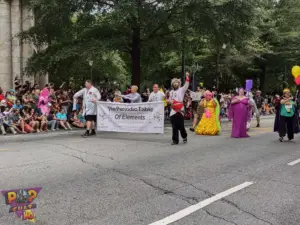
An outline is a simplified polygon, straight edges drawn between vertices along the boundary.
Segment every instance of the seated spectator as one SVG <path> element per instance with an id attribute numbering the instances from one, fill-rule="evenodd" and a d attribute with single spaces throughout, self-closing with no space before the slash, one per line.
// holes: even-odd
<path id="1" fill-rule="evenodd" d="M 48 132 L 48 123 L 47 116 L 41 114 L 37 114 L 37 118 L 36 116 L 37 121 L 39 121 L 40 125 L 40 131 L 43 131 Z"/>
<path id="2" fill-rule="evenodd" d="M 35 105 L 35 102 L 34 101 L 30 90 L 27 90 L 25 94 L 23 95 L 22 99 L 23 103 L 23 107 L 25 107 L 25 106 L 29 108 L 32 108 L 32 105 Z"/>
<path id="3" fill-rule="evenodd" d="M 48 128 L 49 126 L 51 131 L 59 130 L 59 126 L 58 121 L 55 115 L 55 111 L 53 110 L 51 111 L 50 112 L 47 118 L 48 122 Z"/>
<path id="4" fill-rule="evenodd" d="M 25 121 L 25 123 L 29 125 L 32 129 L 31 133 L 32 132 L 36 132 L 38 133 L 40 132 L 39 127 L 39 123 L 36 119 L 35 110 L 33 109 L 27 108 L 29 107 L 24 107 L 23 113 L 24 115 L 23 117 Z"/>
<path id="5" fill-rule="evenodd" d="M 83 108 L 80 108 L 78 115 L 78 119 L 83 123 L 86 124 L 85 116 L 83 114 Z"/>
<path id="6" fill-rule="evenodd" d="M 0 102 L 6 99 L 3 93 L 3 91 L 1 87 L 0 88 Z"/>
<path id="7" fill-rule="evenodd" d="M 79 128 L 83 128 L 85 127 L 85 123 L 82 122 L 79 118 L 76 111 L 73 111 L 73 115 L 71 119 L 70 120 L 73 126 Z"/>
<path id="8" fill-rule="evenodd" d="M 12 89 L 10 90 L 9 91 L 6 98 L 7 104 L 9 108 L 13 107 L 13 106 L 16 102 L 15 90 Z"/>
<path id="9" fill-rule="evenodd" d="M 5 107 L 3 112 L 3 109 L 1 110 L 4 115 L 3 121 L 3 125 L 5 129 L 7 129 L 11 131 L 11 133 L 16 134 L 17 134 L 17 133 L 13 125 L 13 122 L 11 114 L 12 114 L 12 110 L 13 110 L 12 108 L 10 109 L 6 107 L 6 109 Z"/>
<path id="10" fill-rule="evenodd" d="M 25 131 L 25 122 L 23 118 L 21 117 L 20 112 L 18 109 L 13 109 L 12 114 L 11 113 L 14 128 L 20 133 L 24 134 L 28 132 Z"/>
<path id="11" fill-rule="evenodd" d="M 4 126 L 4 120 L 5 116 L 4 114 L 5 108 L 4 106 L 0 106 L 0 130 L 3 135 L 6 135 L 6 128 Z"/>
<path id="12" fill-rule="evenodd" d="M 22 107 L 21 102 L 20 100 L 17 100 L 15 104 L 14 103 L 13 108 L 19 110 L 19 111 L 23 109 L 23 105 Z"/>
<path id="13" fill-rule="evenodd" d="M 62 107 L 59 112 L 59 113 L 56 114 L 56 117 L 59 123 L 59 124 L 63 129 L 67 130 L 69 130 L 67 129 L 72 130 L 71 126 L 70 125 L 67 121 L 67 116 L 64 109 Z"/>

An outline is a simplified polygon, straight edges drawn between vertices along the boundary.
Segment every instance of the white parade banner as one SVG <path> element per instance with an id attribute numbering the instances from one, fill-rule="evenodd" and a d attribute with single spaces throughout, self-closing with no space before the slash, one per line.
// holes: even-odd
<path id="1" fill-rule="evenodd" d="M 124 103 L 106 102 L 102 102 L 98 101 L 97 104 L 97 130 L 100 131 L 125 132 L 136 133 L 149 133 L 164 134 L 164 102 L 129 103 L 131 104 Z"/>

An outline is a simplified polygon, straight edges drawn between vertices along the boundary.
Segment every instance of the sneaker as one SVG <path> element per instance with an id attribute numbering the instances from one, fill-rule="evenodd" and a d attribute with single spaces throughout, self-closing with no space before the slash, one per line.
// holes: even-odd
<path id="1" fill-rule="evenodd" d="M 194 128 L 190 128 L 191 133 L 192 132 L 195 132 L 195 129 Z"/>
<path id="2" fill-rule="evenodd" d="M 50 131 L 54 132 L 57 130 L 53 129 Z"/>
<path id="3" fill-rule="evenodd" d="M 184 138 L 183 141 L 184 144 L 188 143 L 187 142 L 187 138 Z"/>
<path id="4" fill-rule="evenodd" d="M 90 136 L 90 135 L 89 131 L 87 131 L 81 136 L 85 138 Z"/>
<path id="5" fill-rule="evenodd" d="M 255 127 L 259 128 L 260 126 L 260 124 L 256 124 L 258 125 Z"/>
<path id="6" fill-rule="evenodd" d="M 172 141 L 171 145 L 178 145 L 178 143 L 173 141 Z"/>
<path id="7" fill-rule="evenodd" d="M 57 128 L 56 131 L 59 131 L 61 129 Z"/>

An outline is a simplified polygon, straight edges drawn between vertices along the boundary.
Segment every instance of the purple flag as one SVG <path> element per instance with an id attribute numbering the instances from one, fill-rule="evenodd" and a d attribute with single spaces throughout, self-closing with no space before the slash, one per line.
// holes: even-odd
<path id="1" fill-rule="evenodd" d="M 246 86 L 245 84 L 246 88 L 244 88 L 248 91 L 252 91 L 251 90 L 253 87 L 253 80 L 246 80 Z"/>

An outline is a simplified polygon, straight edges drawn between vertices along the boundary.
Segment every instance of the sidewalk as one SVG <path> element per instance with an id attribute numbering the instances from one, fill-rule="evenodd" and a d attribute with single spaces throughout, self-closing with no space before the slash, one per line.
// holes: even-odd
<path id="1" fill-rule="evenodd" d="M 84 129 L 73 128 L 75 129 L 71 131 L 59 130 L 61 131 L 50 132 L 52 131 L 39 133 L 25 134 L 20 134 L 16 135 L 10 134 L 5 135 L 0 135 L 0 143 L 11 142 L 9 141 L 19 142 L 23 142 L 32 140 L 45 139 L 52 139 L 56 137 L 68 136 L 73 134 L 79 137 L 82 132 L 83 134 L 84 130 Z M 169 120 L 165 120 L 165 127 L 168 131 L 171 127 L 171 124 Z M 192 120 L 185 120 L 185 124 L 186 128 L 188 128 L 192 126 Z M 262 120 L 267 119 L 274 119 L 274 116 L 270 115 L 271 116 L 262 116 L 261 118 Z M 223 123 L 227 123 L 229 122 L 227 118 L 225 118 L 220 121 Z"/>

